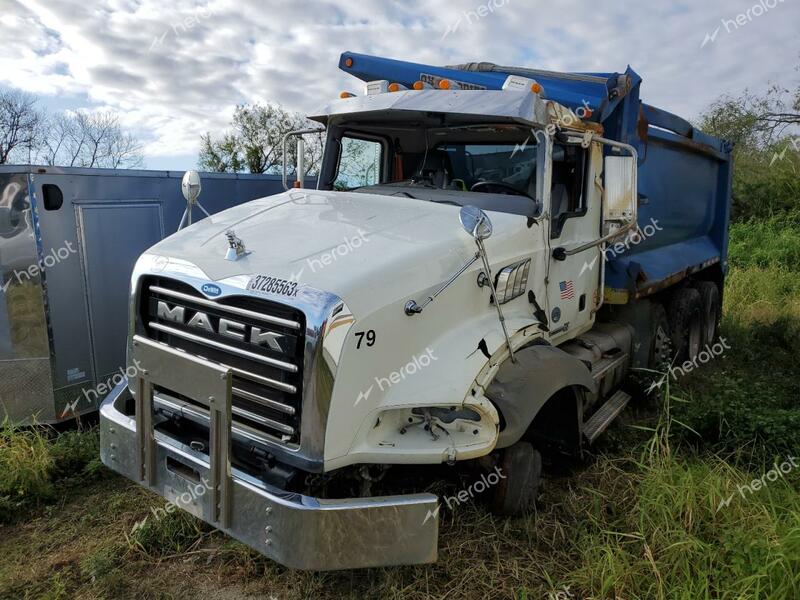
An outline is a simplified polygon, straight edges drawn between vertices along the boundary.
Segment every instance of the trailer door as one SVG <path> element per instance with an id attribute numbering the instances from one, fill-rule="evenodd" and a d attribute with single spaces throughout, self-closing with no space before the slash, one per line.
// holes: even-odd
<path id="1" fill-rule="evenodd" d="M 161 204 L 157 201 L 134 201 L 121 203 L 79 203 L 76 208 L 78 218 L 80 249 L 87 298 L 93 359 L 97 383 L 103 382 L 125 367 L 125 356 L 127 333 L 130 279 L 135 262 L 140 254 L 164 237 Z"/>

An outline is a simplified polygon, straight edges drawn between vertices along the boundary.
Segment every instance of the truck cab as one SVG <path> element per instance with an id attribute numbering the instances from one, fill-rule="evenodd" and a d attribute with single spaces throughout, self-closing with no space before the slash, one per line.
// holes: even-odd
<path id="1" fill-rule="evenodd" d="M 100 413 L 103 463 L 177 503 L 186 489 L 205 481 L 207 492 L 184 508 L 283 564 L 302 569 L 334 569 L 435 561 L 439 508 L 437 496 L 414 488 L 435 465 L 463 466 L 497 475 L 488 496 L 498 514 L 518 514 L 533 506 L 541 475 L 541 450 L 581 455 L 632 398 L 621 386 L 632 368 L 653 367 L 673 352 L 688 357 L 702 341 L 712 342 L 720 304 L 702 305 L 695 282 L 707 277 L 716 290 L 712 261 L 688 267 L 681 277 L 656 281 L 639 275 L 622 300 L 619 288 L 607 292 L 608 247 L 620 243 L 645 249 L 639 222 L 641 162 L 637 145 L 621 136 L 609 137 L 590 104 L 568 106 L 551 98 L 536 73 L 514 71 L 476 81 L 478 70 L 428 67 L 343 54 L 343 67 L 363 66 L 364 93 L 344 93 L 311 116 L 325 136 L 325 150 L 315 189 L 287 185 L 287 191 L 212 215 L 155 245 L 138 260 L 131 282 L 128 360 L 137 375 L 106 398 Z M 396 79 L 371 77 L 375 71 L 397 75 Z M 543 72 L 543 81 L 565 82 Z M 384 488 L 404 493 L 375 495 Z M 682 311 L 673 310 L 677 293 Z"/>

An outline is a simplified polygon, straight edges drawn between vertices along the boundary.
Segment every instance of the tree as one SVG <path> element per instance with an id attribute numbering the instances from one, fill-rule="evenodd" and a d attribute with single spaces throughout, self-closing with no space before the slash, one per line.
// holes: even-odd
<path id="1" fill-rule="evenodd" d="M 724 96 L 713 103 L 700 117 L 700 128 L 704 131 L 732 142 L 737 146 L 750 150 L 757 149 L 764 149 L 781 138 L 794 126 L 800 125 L 800 86 L 793 103 L 787 97 L 789 90 L 774 86 L 761 96 L 746 90 L 739 96 Z"/>
<path id="2" fill-rule="evenodd" d="M 788 90 L 775 86 L 760 95 L 746 91 L 738 96 L 724 96 L 713 103 L 700 117 L 698 127 L 705 132 L 734 142 L 733 219 L 767 218 L 772 215 L 800 209 L 800 137 L 796 128 L 800 123 L 800 85 L 793 94 Z"/>
<path id="3" fill-rule="evenodd" d="M 113 112 L 97 112 L 80 111 L 73 113 L 59 113 L 47 119 L 47 135 L 42 139 L 37 159 L 49 165 L 58 165 L 74 167 L 129 168 L 141 167 L 143 163 L 141 144 L 131 134 L 124 132 L 119 124 L 119 117 Z"/>
<path id="4" fill-rule="evenodd" d="M 32 96 L 13 90 L 5 92 L 0 92 L 0 164 L 7 164 L 12 157 L 18 156 L 20 151 L 32 152 L 39 134 L 42 115 L 36 108 L 36 99 Z M 21 159 L 27 162 L 27 157 Z"/>
<path id="5" fill-rule="evenodd" d="M 206 170 L 226 172 L 277 173 L 282 172 L 283 158 L 282 142 L 285 134 L 294 130 L 317 127 L 300 114 L 290 112 L 275 104 L 238 105 L 235 110 L 230 130 L 218 138 L 213 138 L 210 132 L 201 137 L 201 148 L 198 160 L 199 167 Z M 306 136 L 305 159 L 307 174 L 313 174 L 318 170 L 322 154 L 322 135 Z M 296 145 L 293 140 L 287 147 L 287 164 L 293 167 L 296 163 Z"/>

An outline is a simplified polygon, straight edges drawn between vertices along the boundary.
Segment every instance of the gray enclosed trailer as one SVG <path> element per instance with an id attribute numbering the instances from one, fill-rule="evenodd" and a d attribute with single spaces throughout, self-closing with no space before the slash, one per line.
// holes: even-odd
<path id="1" fill-rule="evenodd" d="M 124 368 L 129 280 L 135 260 L 148 247 L 177 229 L 186 204 L 181 192 L 182 172 L 17 166 L 0 166 L 0 420 L 5 416 L 15 421 L 55 422 L 97 409 L 107 383 L 111 387 Z M 211 213 L 283 190 L 279 176 L 203 173 L 201 203 Z M 195 208 L 195 220 L 204 216 Z"/>

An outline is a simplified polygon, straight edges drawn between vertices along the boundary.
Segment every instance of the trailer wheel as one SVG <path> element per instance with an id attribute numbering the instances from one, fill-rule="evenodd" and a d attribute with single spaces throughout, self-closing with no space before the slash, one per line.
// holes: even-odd
<path id="1" fill-rule="evenodd" d="M 669 302 L 668 313 L 673 348 L 678 362 L 690 361 L 697 357 L 702 347 L 703 335 L 702 299 L 699 292 L 695 288 L 686 287 L 678 290 L 673 294 Z"/>
<path id="2" fill-rule="evenodd" d="M 523 514 L 534 507 L 541 481 L 542 461 L 541 454 L 528 442 L 517 442 L 503 451 L 497 472 L 500 478 L 495 488 L 492 500 L 492 512 L 497 515 L 514 516 Z"/>
<path id="3" fill-rule="evenodd" d="M 719 290 L 716 284 L 710 281 L 699 281 L 694 286 L 701 296 L 702 308 L 703 332 L 703 341 L 702 345 L 713 344 L 716 339 L 718 334 L 721 315 L 720 297 Z"/>

